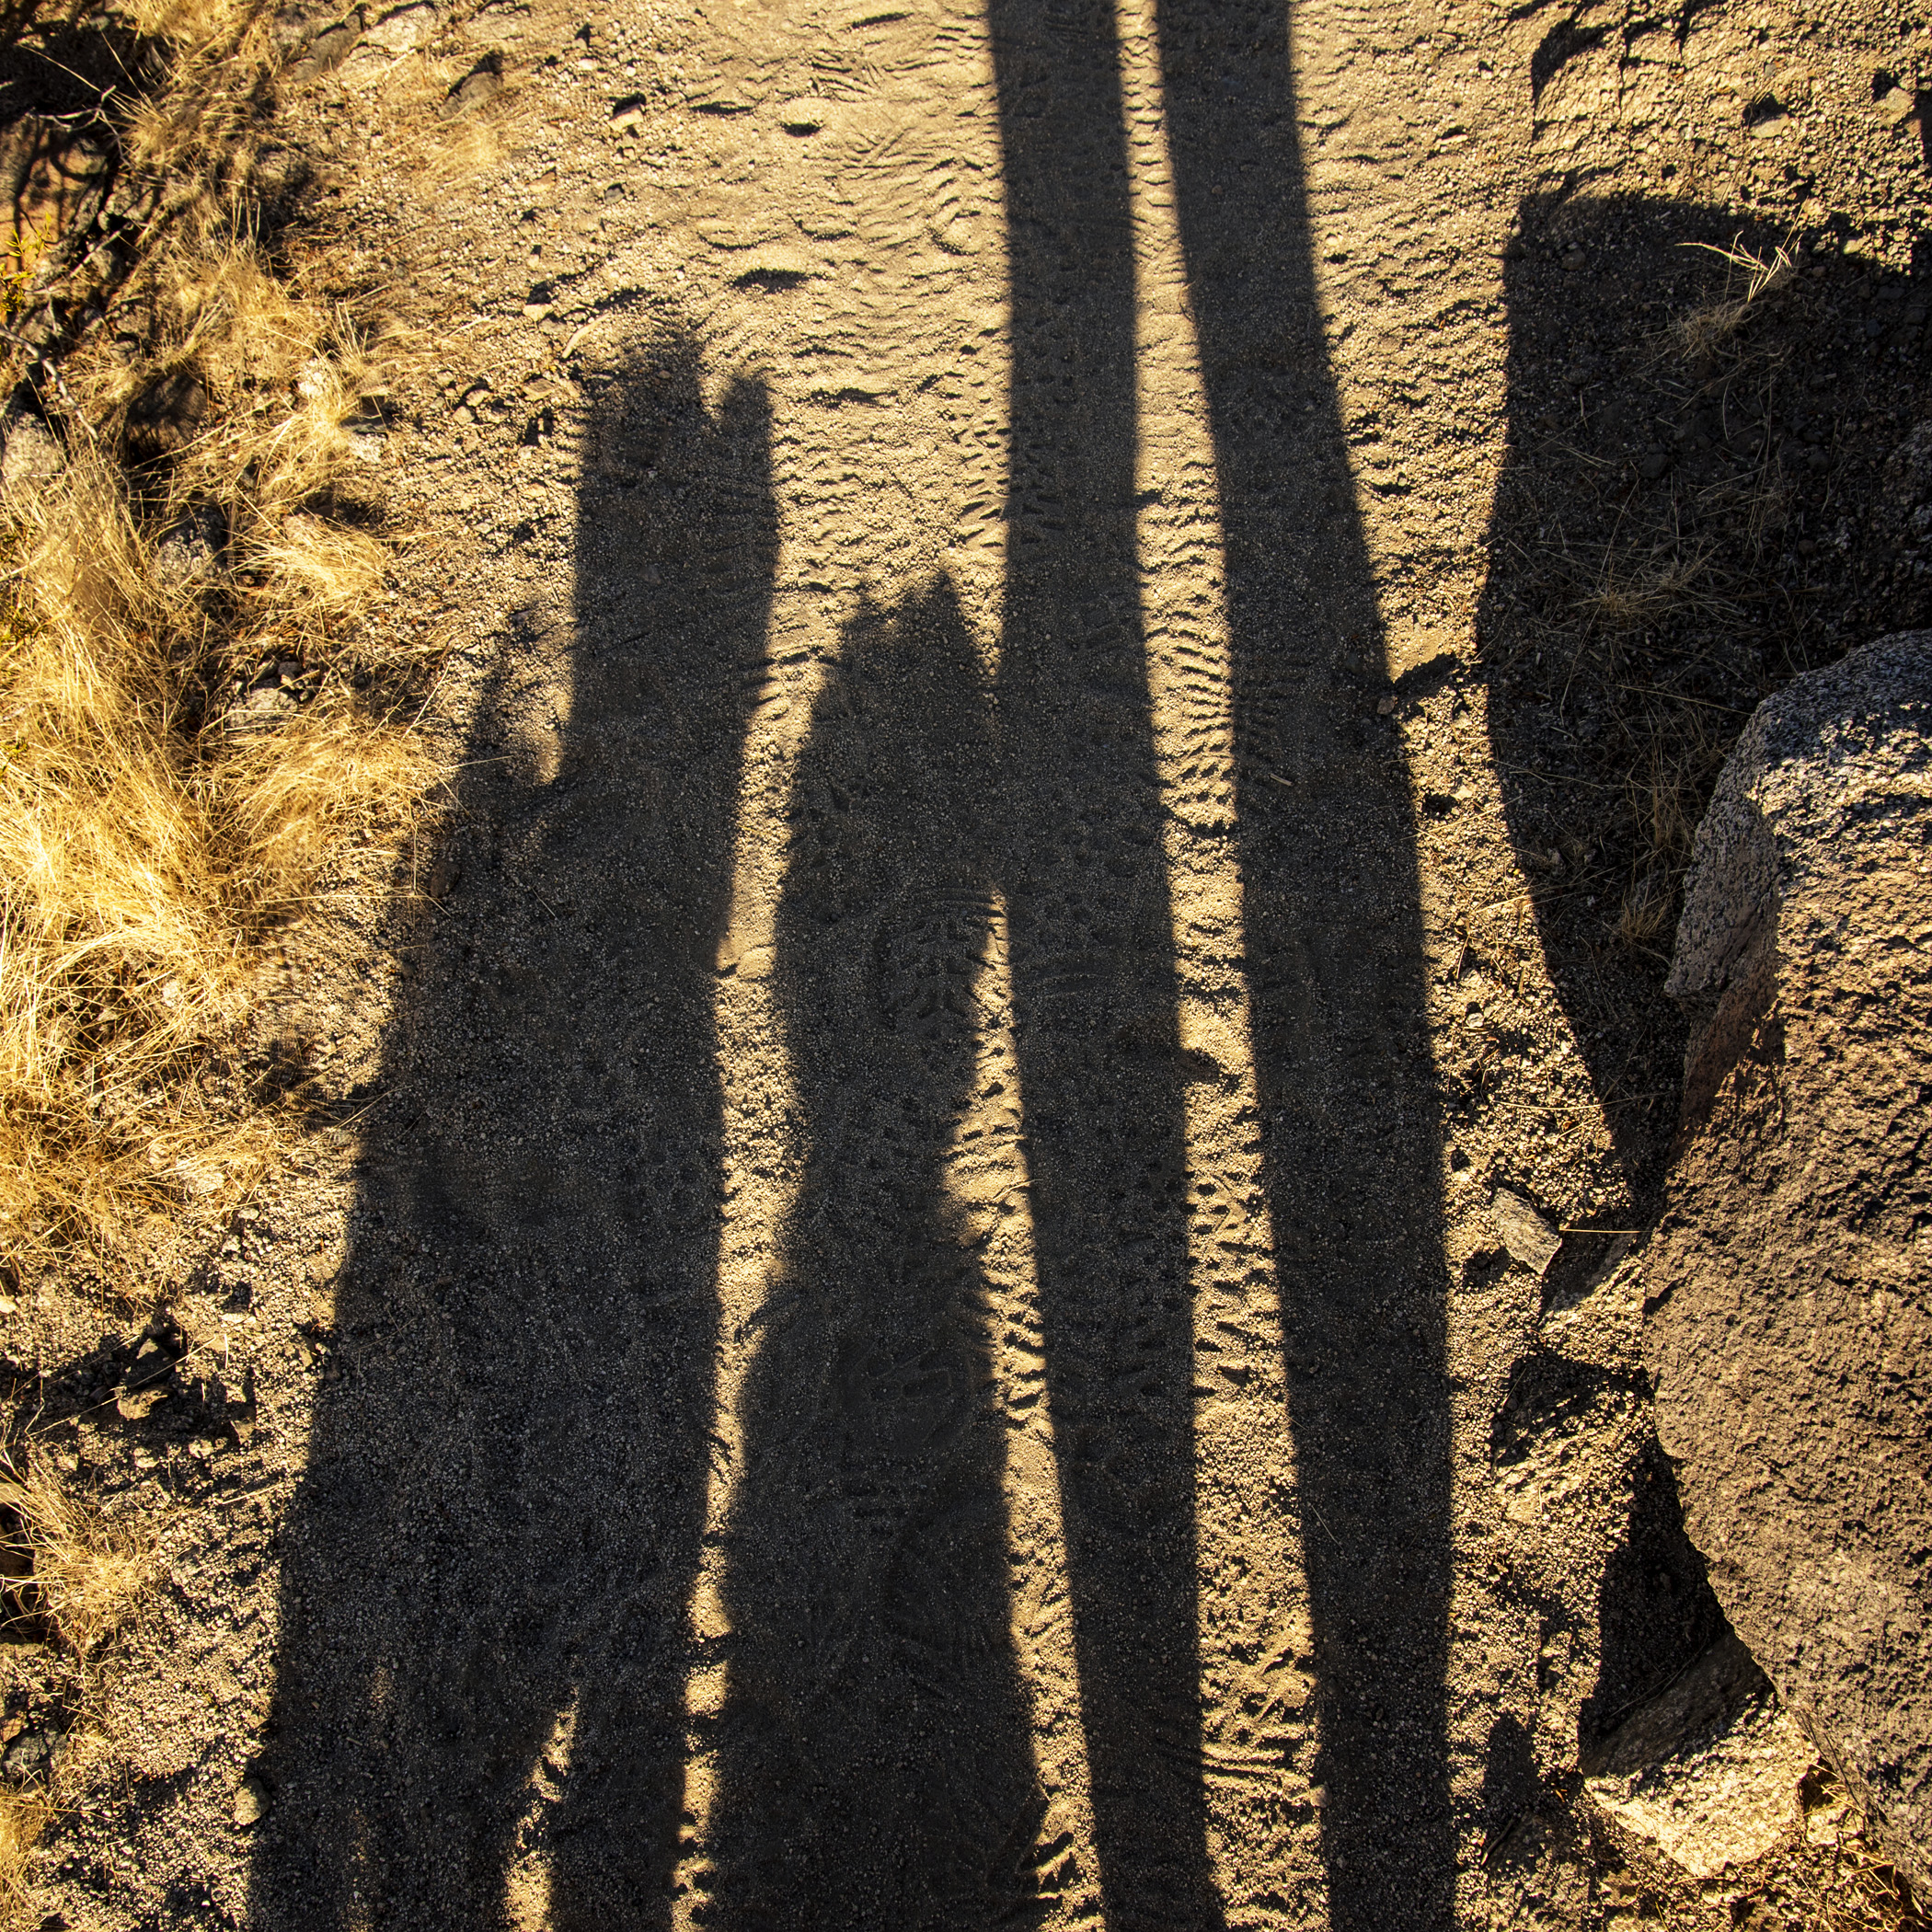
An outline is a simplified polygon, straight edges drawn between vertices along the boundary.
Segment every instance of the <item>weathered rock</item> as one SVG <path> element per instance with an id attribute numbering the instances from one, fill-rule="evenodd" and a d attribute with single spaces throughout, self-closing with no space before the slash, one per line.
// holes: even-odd
<path id="1" fill-rule="evenodd" d="M 44 1776 L 50 1766 L 59 1740 L 52 1734 L 44 1731 L 27 1730 L 12 1740 L 0 1758 L 0 1775 L 16 1783 Z"/>
<path id="2" fill-rule="evenodd" d="M 437 109 L 439 120 L 451 121 L 486 105 L 500 93 L 503 85 L 499 58 L 493 55 L 477 63 L 450 92 Z"/>
<path id="3" fill-rule="evenodd" d="M 63 467 L 63 455 L 59 443 L 40 418 L 24 412 L 11 414 L 0 423 L 0 494 L 11 497 L 27 494 L 52 481 Z"/>
<path id="4" fill-rule="evenodd" d="M 304 54 L 291 64 L 287 74 L 290 80 L 299 83 L 316 78 L 341 65 L 355 49 L 362 31 L 362 15 L 359 8 L 309 40 Z"/>
<path id="5" fill-rule="evenodd" d="M 364 30 L 364 42 L 392 54 L 415 50 L 435 32 L 439 23 L 438 8 L 429 0 L 414 0 L 409 4 L 385 12 Z"/>
<path id="6" fill-rule="evenodd" d="M 1756 1859 L 1800 1820 L 1800 1788 L 1817 1754 L 1800 1728 L 1777 1705 L 1770 1685 L 1737 1636 L 1727 1633 L 1688 1669 L 1631 1713 L 1583 1764 L 1589 1794 L 1597 1806 L 1701 1880 Z"/>
<path id="7" fill-rule="evenodd" d="M 1490 1210 L 1492 1219 L 1512 1258 L 1541 1277 L 1561 1246 L 1561 1237 L 1548 1221 L 1525 1197 L 1509 1188 L 1498 1187 L 1492 1193 Z"/>
<path id="8" fill-rule="evenodd" d="M 1646 1352 L 1656 1382 L 1659 1439 L 1678 1462 L 1687 1525 L 1726 1613 L 1794 1713 L 1837 1767 L 1903 1869 L 1932 1882 L 1932 1270 L 1928 1270 L 1927 1149 L 1932 1113 L 1932 632 L 1884 638 L 1761 706 L 1732 753 L 1697 839 L 1669 988 L 1693 1014 L 1678 1162 L 1648 1266 Z"/>
<path id="9" fill-rule="evenodd" d="M 125 447 L 130 460 L 138 464 L 176 454 L 198 433 L 208 410 L 208 392 L 199 374 L 192 368 L 181 367 L 165 371 L 149 381 L 131 402 L 126 415 Z"/>

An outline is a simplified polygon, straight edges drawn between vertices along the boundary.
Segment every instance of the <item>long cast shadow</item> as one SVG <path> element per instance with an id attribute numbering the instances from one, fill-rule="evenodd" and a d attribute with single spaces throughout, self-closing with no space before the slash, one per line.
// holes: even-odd
<path id="1" fill-rule="evenodd" d="M 992 749 L 986 685 L 949 587 L 942 581 L 891 615 L 862 607 L 817 700 L 794 788 L 772 985 L 795 1075 L 806 1167 L 742 1401 L 745 1444 L 729 1533 L 730 1695 L 719 1729 L 720 1801 L 705 1923 L 732 1926 L 975 1926 L 1038 1922 L 1041 1886 L 1034 1857 L 1045 1803 L 1035 1776 L 1007 1589 L 1004 1418 L 994 1400 L 986 1285 L 972 1233 L 947 1205 L 944 1162 L 975 1091 L 976 984 L 992 931 Z"/>
<path id="2" fill-rule="evenodd" d="M 1274 0 L 1161 0 L 1158 32 L 1182 240 L 1199 334 L 1223 514 L 1233 682 L 1237 828 L 1268 1193 L 1279 1258 L 1288 1386 L 1317 1655 L 1322 1846 L 1337 1932 L 1453 1923 L 1455 1854 L 1444 1735 L 1451 1459 L 1439 1158 L 1411 794 L 1393 730 L 1374 713 L 1386 681 L 1382 635 L 1317 303 L 1286 8 Z"/>
<path id="3" fill-rule="evenodd" d="M 1109 0 L 993 0 L 990 14 L 1008 220 L 1011 347 L 1006 583 L 997 695 L 1005 822 L 1001 868 L 1010 923 L 1014 1006 L 1032 1189 L 1039 1291 L 1103 1904 L 1114 1932 L 1210 1926 L 1221 1921 L 1207 1859 L 1202 1770 L 1192 1411 L 1192 1329 L 1182 1192 L 1185 1165 L 1173 933 L 1135 551 L 1135 280 L 1119 45 Z"/>
<path id="4" fill-rule="evenodd" d="M 318 1397 L 306 1471 L 289 1521 L 277 1686 L 261 1770 L 275 1798 L 252 1869 L 252 1922 L 266 1927 L 509 1926 L 544 1898 L 554 1932 L 665 1924 L 682 1795 L 684 1627 L 702 1528 L 716 1336 L 721 1101 L 713 1019 L 715 953 L 727 916 L 742 743 L 762 675 L 776 546 L 765 400 L 751 385 L 707 412 L 695 351 L 681 345 L 623 367 L 595 403 L 581 508 L 576 607 L 553 638 L 528 638 L 511 673 L 541 660 L 573 690 L 554 775 L 502 755 L 517 690 L 500 687 L 479 712 L 423 975 L 395 1018 L 335 1309 L 335 1377 Z"/>

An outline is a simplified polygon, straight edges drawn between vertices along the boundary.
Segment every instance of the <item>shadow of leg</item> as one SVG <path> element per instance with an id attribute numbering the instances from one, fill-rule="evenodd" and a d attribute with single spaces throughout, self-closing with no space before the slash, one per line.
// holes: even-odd
<path id="1" fill-rule="evenodd" d="M 990 785 L 985 686 L 950 592 L 943 583 L 891 617 L 862 610 L 816 703 L 792 798 L 790 849 L 777 922 L 774 989 L 796 1073 L 807 1167 L 743 1399 L 744 1451 L 729 1533 L 730 1693 L 719 1731 L 719 1802 L 706 1923 L 747 1927 L 976 1927 L 1038 1920 L 1034 1853 L 1044 1802 L 1034 1773 L 1006 1581 L 1006 1426 L 995 1398 L 986 1287 L 972 1236 L 947 1200 L 945 1160 L 972 1101 L 977 1070 L 975 980 L 985 957 L 993 912 L 986 845 Z"/>
<path id="2" fill-rule="evenodd" d="M 997 0 L 991 12 L 1010 228 L 1012 332 L 1007 586 L 999 690 L 1006 883 L 1048 1386 L 1073 1599 L 1075 1648 L 1105 1910 L 1115 1932 L 1212 1926 L 1219 1917 L 1204 1846 L 1193 1506 L 1192 1334 L 1182 1191 L 1185 1171 L 1172 924 L 1139 597 L 1135 536 L 1135 284 L 1119 59 L 1112 8 L 1087 1 L 1047 9 Z"/>
<path id="3" fill-rule="evenodd" d="M 1256 1051 L 1303 1516 L 1302 1542 L 1316 1633 L 1324 1854 L 1337 1932 L 1451 1925 L 1455 1853 L 1448 1805 L 1444 1693 L 1449 1566 L 1449 1420 L 1436 1120 L 1409 788 L 1392 730 L 1374 716 L 1382 638 L 1316 296 L 1285 9 L 1256 0 L 1162 0 L 1159 35 L 1182 238 L 1201 345 L 1225 529 L 1235 717 L 1237 823 Z"/>

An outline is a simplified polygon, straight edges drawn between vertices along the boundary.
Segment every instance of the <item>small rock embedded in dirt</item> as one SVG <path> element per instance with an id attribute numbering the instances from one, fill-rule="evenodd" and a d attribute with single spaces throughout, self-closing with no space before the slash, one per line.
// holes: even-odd
<path id="1" fill-rule="evenodd" d="M 226 528 L 219 513 L 206 508 L 183 513 L 159 538 L 155 546 L 156 564 L 164 577 L 183 585 L 205 582 L 223 575 L 222 553 L 226 541 Z"/>
<path id="2" fill-rule="evenodd" d="M 1912 115 L 1916 105 L 1916 97 L 1914 90 L 1887 76 L 1890 85 L 1876 95 L 1876 105 L 1886 118 L 1895 122 L 1902 122 Z"/>
<path id="3" fill-rule="evenodd" d="M 477 64 L 451 92 L 438 109 L 439 119 L 447 121 L 485 105 L 500 92 L 503 83 L 499 64 L 493 58 Z"/>
<path id="4" fill-rule="evenodd" d="M 146 1386 L 124 1385 L 116 1394 L 116 1409 L 122 1420 L 144 1421 L 155 1407 L 167 1398 L 171 1392 L 164 1384 L 156 1382 Z"/>
<path id="5" fill-rule="evenodd" d="M 52 479 L 60 472 L 63 459 L 60 445 L 44 423 L 32 415 L 16 416 L 4 431 L 4 444 L 0 444 L 0 491 L 9 495 L 28 490 Z"/>
<path id="6" fill-rule="evenodd" d="M 309 42 L 305 52 L 292 64 L 288 71 L 289 80 L 299 83 L 318 77 L 340 65 L 355 49 L 362 33 L 362 17 L 359 10 L 319 33 Z"/>
<path id="7" fill-rule="evenodd" d="M 0 1762 L 0 1772 L 9 1780 L 17 1783 L 43 1775 L 49 1767 L 58 1744 L 57 1736 L 46 1731 L 30 1730 L 23 1732 L 9 1742 Z"/>
<path id="8" fill-rule="evenodd" d="M 292 713 L 296 708 L 289 694 L 271 684 L 265 684 L 249 691 L 230 711 L 225 720 L 226 729 L 232 732 L 248 732 L 272 726 Z"/>
<path id="9" fill-rule="evenodd" d="M 1548 1221 L 1526 1198 L 1512 1190 L 1500 1187 L 1491 1194 L 1490 1215 L 1512 1257 L 1539 1277 L 1544 1274 L 1561 1246 L 1561 1237 Z"/>
<path id="10" fill-rule="evenodd" d="M 825 126 L 828 109 L 824 101 L 810 98 L 799 98 L 783 103 L 779 109 L 779 124 L 787 133 L 801 136 L 817 132 Z"/>
<path id="11" fill-rule="evenodd" d="M 1691 1012 L 1679 1160 L 1647 1269 L 1646 1356 L 1657 1384 L 1658 1438 L 1678 1465 L 1688 1528 L 1725 1612 L 1791 1709 L 1845 1777 L 1893 1857 L 1916 1884 L 1932 1880 L 1932 1616 L 1921 1554 L 1932 1534 L 1932 1451 L 1923 1366 L 1932 1356 L 1932 1289 L 1922 1238 L 1932 1073 L 1932 631 L 1883 638 L 1760 705 L 1728 762 L 1696 844 L 1669 989 Z"/>
<path id="12" fill-rule="evenodd" d="M 1747 1864 L 1770 1848 L 1797 1818 L 1800 1787 L 1816 1754 L 1793 1719 L 1777 1706 L 1769 1683 L 1736 1635 L 1728 1633 L 1684 1673 L 1629 1715 L 1583 1762 L 1589 1796 L 1603 1811 L 1646 1840 L 1699 1880 L 1713 1878 L 1728 1867 Z"/>
<path id="13" fill-rule="evenodd" d="M 259 1823 L 270 1810 L 270 1797 L 266 1788 L 259 1780 L 251 1777 L 245 1780 L 237 1791 L 233 1809 L 233 1818 L 236 1824 L 246 1829 Z"/>

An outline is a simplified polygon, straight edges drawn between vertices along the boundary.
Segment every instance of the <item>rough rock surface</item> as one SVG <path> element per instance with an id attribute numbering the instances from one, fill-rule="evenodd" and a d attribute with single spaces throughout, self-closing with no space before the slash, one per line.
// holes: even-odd
<path id="1" fill-rule="evenodd" d="M 1700 1881 L 1756 1858 L 1777 1842 L 1799 1815 L 1799 1788 L 1816 1754 L 1791 1716 L 1778 1708 L 1767 1680 L 1736 1636 L 1728 1632 L 1686 1671 L 1633 1712 L 1584 1765 L 1591 1798 L 1602 1810 L 1644 1837 Z"/>
<path id="2" fill-rule="evenodd" d="M 1663 1447 L 1678 1460 L 1687 1523 L 1727 1614 L 1795 1713 L 1861 1798 L 1900 1864 L 1921 1883 L 1932 1879 L 1932 1673 L 1926 1549 L 1932 1545 L 1932 1280 L 1927 1271 L 1926 1097 L 1932 1094 L 1932 881 L 1927 847 L 1932 754 L 1932 632 L 1885 638 L 1762 705 L 1733 753 L 1697 840 L 1670 987 L 1693 1011 L 1680 1156 L 1650 1270 L 1646 1340 Z"/>

